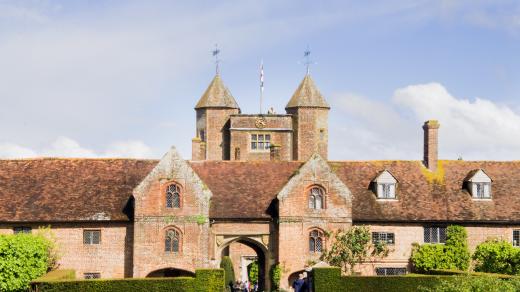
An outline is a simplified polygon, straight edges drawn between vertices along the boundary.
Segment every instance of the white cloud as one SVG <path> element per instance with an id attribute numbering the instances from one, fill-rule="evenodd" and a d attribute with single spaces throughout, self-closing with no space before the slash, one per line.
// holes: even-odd
<path id="1" fill-rule="evenodd" d="M 39 151 L 11 143 L 0 143 L 0 158 L 19 158 L 44 157 L 61 157 L 84 158 L 156 158 L 156 156 L 153 152 L 152 149 L 141 141 L 121 141 L 112 143 L 108 145 L 106 150 L 99 152 L 83 147 L 75 140 L 63 136 L 58 138 L 49 146 Z"/>
<path id="2" fill-rule="evenodd" d="M 455 159 L 460 156 L 467 160 L 520 160 L 520 114 L 507 106 L 497 104 L 487 99 L 479 98 L 472 100 L 454 97 L 439 83 L 410 85 L 396 90 L 390 102 L 378 101 L 350 94 L 337 95 L 333 100 L 334 107 L 339 108 L 342 123 L 336 122 L 338 129 L 331 129 L 331 147 L 340 157 L 352 159 L 422 159 L 422 125 L 426 120 L 433 119 L 439 120 L 441 127 L 439 133 L 440 158 Z M 340 116 L 332 116 L 333 120 Z"/>
<path id="3" fill-rule="evenodd" d="M 18 145 L 11 143 L 0 143 L 0 158 L 21 158 L 32 157 L 36 156 L 36 153 L 32 150 L 28 148 Z"/>

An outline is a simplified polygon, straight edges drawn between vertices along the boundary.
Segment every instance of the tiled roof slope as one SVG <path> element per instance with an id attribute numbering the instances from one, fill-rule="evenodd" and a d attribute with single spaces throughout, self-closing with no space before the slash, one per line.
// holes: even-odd
<path id="1" fill-rule="evenodd" d="M 199 100 L 194 109 L 217 107 L 218 108 L 230 108 L 239 109 L 238 105 L 236 101 L 224 84 L 219 74 L 217 74 L 212 81 L 204 93 Z"/>
<path id="2" fill-rule="evenodd" d="M 47 158 L 45 159 L 11 160 L 0 160 L 0 221 L 6 222 L 13 221 L 57 221 L 130 220 L 124 211 L 134 188 L 152 169 L 158 162 L 154 160 L 110 159 L 57 159 Z"/>
<path id="3" fill-rule="evenodd" d="M 353 221 L 466 221 L 485 222 L 498 222 L 503 221 L 520 222 L 520 197 L 516 191 L 520 185 L 520 162 L 498 162 L 440 161 L 437 173 L 432 173 L 425 169 L 419 161 L 371 161 L 367 162 L 330 162 L 331 166 L 340 178 L 350 189 L 353 195 Z M 493 179 L 492 190 L 492 200 L 473 200 L 468 192 L 463 187 L 464 179 L 469 172 L 480 167 Z M 399 182 L 396 195 L 399 198 L 395 201 L 378 202 L 375 195 L 370 189 L 370 182 L 382 168 L 389 170 Z"/>
<path id="4" fill-rule="evenodd" d="M 195 162 L 190 162 L 191 166 L 212 192 L 213 196 L 211 199 L 210 210 L 210 218 L 252 218 L 263 219 L 270 218 L 273 214 L 272 203 L 278 193 L 302 164 L 301 162 L 267 161 L 249 162 L 215 161 L 199 161 Z"/>
<path id="5" fill-rule="evenodd" d="M 330 107 L 316 86 L 313 80 L 310 75 L 306 75 L 292 96 L 290 100 L 286 106 L 286 109 L 298 107 L 314 107 L 325 108 L 329 109 Z"/>
<path id="6" fill-rule="evenodd" d="M 353 198 L 353 221 L 433 221 L 520 222 L 520 196 L 516 190 L 520 185 L 520 162 L 491 162 L 439 161 L 438 172 L 433 174 L 424 168 L 419 161 L 349 161 L 345 162 L 329 162 L 332 169 L 351 191 Z M 0 160 L 0 221 L 60 221 L 129 220 L 124 210 L 133 189 L 148 173 L 157 164 L 156 160 L 110 159 L 30 159 L 26 160 Z M 299 168 L 303 162 L 269 162 L 197 161 L 189 164 L 213 193 L 210 209 L 210 217 L 242 219 L 248 218 L 269 219 L 275 213 L 272 204 L 277 194 Z M 464 179 L 470 171 L 482 168 L 492 179 L 492 200 L 484 201 L 473 200 L 468 192 L 463 187 Z M 378 202 L 370 187 L 371 181 L 385 168 L 398 180 L 397 201 Z"/>

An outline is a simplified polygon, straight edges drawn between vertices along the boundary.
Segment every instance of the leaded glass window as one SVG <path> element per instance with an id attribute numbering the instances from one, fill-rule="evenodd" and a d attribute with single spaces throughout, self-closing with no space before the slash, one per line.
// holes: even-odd
<path id="1" fill-rule="evenodd" d="M 319 230 L 315 229 L 310 232 L 309 237 L 309 251 L 312 253 L 321 253 L 323 249 L 323 232 Z"/>
<path id="2" fill-rule="evenodd" d="M 101 278 L 101 274 L 99 273 L 84 273 L 84 279 L 97 279 Z"/>
<path id="3" fill-rule="evenodd" d="M 168 252 L 178 253 L 180 249 L 180 236 L 179 232 L 173 229 L 170 229 L 166 231 L 165 242 L 165 251 Z"/>
<path id="4" fill-rule="evenodd" d="M 166 207 L 169 208 L 180 208 L 181 204 L 180 192 L 180 188 L 177 184 L 172 184 L 167 187 L 166 194 Z"/>
<path id="5" fill-rule="evenodd" d="M 513 230 L 513 246 L 518 247 L 520 247 L 520 230 Z"/>
<path id="6" fill-rule="evenodd" d="M 90 245 L 95 244 L 100 244 L 100 240 L 101 232 L 100 230 L 84 230 L 83 235 L 83 243 L 86 244 Z"/>
<path id="7" fill-rule="evenodd" d="M 321 209 L 323 208 L 324 196 L 323 189 L 322 189 L 318 187 L 314 187 L 310 189 L 309 198 L 309 208 L 312 209 Z"/>
<path id="8" fill-rule="evenodd" d="M 394 245 L 395 243 L 395 235 L 394 233 L 386 232 L 372 232 L 372 242 L 375 244 L 379 242 L 384 243 L 390 245 Z"/>
<path id="9" fill-rule="evenodd" d="M 427 243 L 445 243 L 446 241 L 446 227 L 436 226 L 432 226 L 428 227 L 424 227 L 424 242 Z"/>
<path id="10" fill-rule="evenodd" d="M 386 267 L 382 268 L 376 268 L 376 275 L 381 276 L 399 275 L 403 275 L 406 274 L 407 270 L 406 268 L 402 267 L 398 268 L 394 267 Z"/>
<path id="11" fill-rule="evenodd" d="M 13 233 L 16 234 L 22 233 L 24 234 L 28 234 L 32 233 L 32 229 L 31 227 L 23 226 L 18 226 L 13 228 Z"/>
<path id="12" fill-rule="evenodd" d="M 270 149 L 271 135 L 269 134 L 251 134 L 251 150 L 261 151 L 265 151 Z"/>
<path id="13" fill-rule="evenodd" d="M 473 184 L 475 184 L 475 197 L 481 199 L 488 199 L 491 197 L 490 190 L 490 183 L 484 182 L 478 182 Z"/>

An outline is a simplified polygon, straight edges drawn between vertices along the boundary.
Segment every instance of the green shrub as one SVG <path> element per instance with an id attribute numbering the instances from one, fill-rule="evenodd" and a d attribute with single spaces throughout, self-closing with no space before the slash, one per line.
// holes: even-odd
<path id="1" fill-rule="evenodd" d="M 448 275 L 469 276 L 490 276 L 505 279 L 510 279 L 514 277 L 515 276 L 504 274 L 491 273 L 479 272 L 472 272 L 456 270 L 431 270 L 430 269 L 429 274 L 434 275 Z"/>
<path id="2" fill-rule="evenodd" d="M 257 283 L 258 281 L 259 269 L 258 265 L 258 261 L 253 261 L 252 263 L 248 265 L 248 278 L 250 283 Z"/>
<path id="3" fill-rule="evenodd" d="M 188 277 L 164 278 L 153 278 L 107 279 L 79 280 L 44 280 L 33 283 L 33 290 L 44 292 L 72 291 L 91 292 L 115 292 L 138 291 L 157 292 L 161 291 L 186 292 L 220 292 L 224 290 L 224 271 L 221 269 L 196 269 L 196 278 Z"/>
<path id="4" fill-rule="evenodd" d="M 520 281 L 517 279 L 512 279 L 508 280 L 495 277 L 484 276 L 476 277 L 471 277 L 457 276 L 449 280 L 443 280 L 433 287 L 422 287 L 420 291 L 443 292 L 489 292 L 515 292 L 520 290 Z"/>
<path id="5" fill-rule="evenodd" d="M 48 273 L 34 280 L 33 282 L 49 281 L 56 280 L 72 280 L 76 278 L 75 270 L 69 269 L 65 269 L 63 270 L 55 270 Z"/>
<path id="6" fill-rule="evenodd" d="M 220 266 L 224 271 L 225 275 L 225 284 L 228 285 L 231 283 L 233 284 L 235 281 L 235 276 L 234 271 L 233 264 L 230 257 L 228 256 L 224 256 L 221 261 Z"/>
<path id="7" fill-rule="evenodd" d="M 361 292 L 374 291 L 379 291 L 414 292 L 423 287 L 434 287 L 439 284 L 442 279 L 451 280 L 454 276 L 433 276 L 425 275 L 387 276 L 383 277 L 373 276 L 341 276 L 341 272 L 339 268 L 334 267 L 332 268 L 314 268 L 313 270 L 315 291 L 319 292 L 332 291 L 357 291 Z"/>
<path id="8" fill-rule="evenodd" d="M 281 269 L 280 264 L 276 264 L 271 267 L 270 274 L 271 282 L 273 287 L 271 288 L 274 290 L 279 289 L 281 276 Z"/>
<path id="9" fill-rule="evenodd" d="M 518 249 L 512 246 L 512 244 L 506 241 L 494 239 L 490 239 L 478 245 L 473 255 L 473 259 L 475 262 L 475 271 L 493 273 L 499 273 L 512 275 L 520 273 L 520 253 Z"/>
<path id="10" fill-rule="evenodd" d="M 0 291 L 19 291 L 28 289 L 30 281 L 41 276 L 47 272 L 50 262 L 49 252 L 52 248 L 53 244 L 49 239 L 39 234 L 18 234 L 14 235 L 0 235 Z"/>
<path id="11" fill-rule="evenodd" d="M 453 225 L 447 227 L 447 238 L 445 244 L 431 244 L 427 243 L 422 245 L 413 245 L 411 260 L 416 271 L 424 273 L 434 269 L 442 269 L 465 270 L 469 269 L 470 257 L 469 249 L 467 243 L 467 233 L 464 227 Z"/>

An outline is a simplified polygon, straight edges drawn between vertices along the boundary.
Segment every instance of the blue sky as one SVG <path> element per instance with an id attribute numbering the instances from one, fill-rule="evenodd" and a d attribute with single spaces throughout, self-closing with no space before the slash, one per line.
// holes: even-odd
<path id="1" fill-rule="evenodd" d="M 306 72 L 302 62 L 303 51 L 309 44 L 315 63 L 311 69 L 312 76 L 332 107 L 330 115 L 330 158 L 337 160 L 376 159 L 422 159 L 422 123 L 427 119 L 440 119 L 440 157 L 445 159 L 492 160 L 519 160 L 520 154 L 520 1 L 178 1 L 0 1 L 0 157 L 12 158 L 40 156 L 79 157 L 159 157 L 174 144 L 185 158 L 189 158 L 195 118 L 193 107 L 215 74 L 211 51 L 217 42 L 221 48 L 222 78 L 245 113 L 256 113 L 258 109 L 258 65 L 264 59 L 266 107 L 272 106 L 280 113 Z"/>

